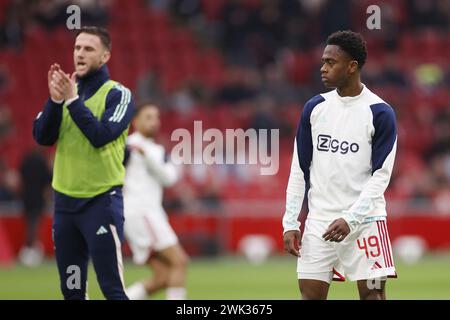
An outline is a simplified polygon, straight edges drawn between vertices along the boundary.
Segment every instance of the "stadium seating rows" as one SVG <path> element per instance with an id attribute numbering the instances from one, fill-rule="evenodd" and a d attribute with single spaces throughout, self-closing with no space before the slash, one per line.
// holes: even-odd
<path id="1" fill-rule="evenodd" d="M 190 29 L 175 26 L 166 12 L 156 12 L 145 6 L 143 1 L 117 1 L 110 11 L 111 21 L 109 28 L 113 42 L 113 57 L 110 63 L 111 75 L 131 88 L 136 89 L 136 80 L 153 70 L 159 74 L 163 91 L 168 94 L 174 91 L 186 80 L 194 77 L 205 86 L 214 89 L 220 88 L 224 81 L 224 75 L 227 70 L 223 55 L 215 48 L 201 48 Z M 6 66 L 10 75 L 8 91 L 0 98 L 10 109 L 17 134 L 8 136 L 0 146 L 1 151 L 10 167 L 16 168 L 24 152 L 32 145 L 31 128 L 33 119 L 47 97 L 46 71 L 52 62 L 58 61 L 65 70 L 72 69 L 72 58 L 73 36 L 63 27 L 48 31 L 36 26 L 26 33 L 24 50 L 18 52 L 13 49 L 0 50 L 0 63 Z M 434 114 L 447 107 L 450 95 L 448 90 L 442 89 L 427 94 L 422 91 L 407 92 L 387 86 L 372 88 L 388 101 L 398 101 L 401 106 L 399 121 L 402 148 L 409 151 L 398 160 L 402 169 L 421 165 L 420 158 L 433 141 L 434 136 L 430 127 L 420 121 L 421 107 Z M 408 76 L 413 76 L 411 66 L 419 63 L 438 62 L 448 67 L 448 54 L 450 50 L 450 39 L 431 31 L 419 34 L 411 32 L 402 34 L 398 54 L 401 70 Z M 172 129 L 182 127 L 192 127 L 192 121 L 201 119 L 220 129 L 243 127 L 249 127 L 251 114 L 237 115 L 228 105 L 219 105 L 208 106 L 208 112 L 201 106 L 195 107 L 188 116 L 169 111 L 163 112 L 163 134 L 169 135 Z M 271 184 L 257 182 L 246 185 L 244 193 L 229 180 L 230 188 L 224 188 L 223 198 L 233 198 L 244 194 L 248 197 L 282 197 L 289 169 L 291 150 L 290 141 L 283 141 L 280 156 L 282 169 L 277 181 Z M 315 51 L 295 52 L 293 62 L 288 67 L 290 81 L 298 86 L 310 82 L 315 71 L 310 61 Z M 206 18 L 212 21 L 218 19 L 220 10 L 226 0 L 212 1 L 202 0 Z M 296 106 L 287 106 L 278 116 L 294 128 L 301 109 Z M 381 64 L 390 53 L 385 52 L 377 39 L 369 39 L 368 43 L 371 54 Z M 259 5 L 257 0 L 244 1 L 247 6 Z M 0 12 L 9 3 L 5 0 L 0 0 Z"/>

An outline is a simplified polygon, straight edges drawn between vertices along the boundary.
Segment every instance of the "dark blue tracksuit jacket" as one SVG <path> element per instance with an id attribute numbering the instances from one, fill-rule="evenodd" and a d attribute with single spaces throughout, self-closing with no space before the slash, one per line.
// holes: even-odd
<path id="1" fill-rule="evenodd" d="M 55 251 L 61 283 L 61 289 L 65 299 L 86 299 L 86 294 L 88 260 L 91 256 L 101 289 L 107 299 L 127 299 L 124 289 L 120 245 L 123 240 L 123 203 L 121 186 L 117 186 L 105 193 L 92 198 L 74 198 L 55 191 L 55 210 L 53 232 Z M 108 94 L 106 100 L 106 109 L 99 122 L 88 108 L 84 105 L 84 101 L 90 98 L 110 78 L 106 64 L 97 71 L 78 81 L 78 92 L 79 98 L 67 106 L 70 116 L 74 122 L 93 146 L 99 148 L 118 138 L 128 126 L 134 113 L 134 99 L 130 99 L 124 116 L 120 122 L 108 121 L 122 101 L 122 91 L 113 88 Z M 62 116 L 62 103 L 58 104 L 48 99 L 43 110 L 34 121 L 33 130 L 33 137 L 39 144 L 49 146 L 57 143 Z"/>

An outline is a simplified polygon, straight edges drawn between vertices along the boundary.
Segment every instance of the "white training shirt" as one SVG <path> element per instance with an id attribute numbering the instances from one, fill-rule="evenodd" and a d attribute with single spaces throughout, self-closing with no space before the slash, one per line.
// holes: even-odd
<path id="1" fill-rule="evenodd" d="M 393 109 L 365 86 L 361 93 L 354 97 L 340 97 L 336 90 L 315 96 L 306 103 L 302 113 L 295 140 L 291 171 L 287 187 L 286 208 L 282 223 L 285 232 L 291 230 L 299 230 L 300 225 L 298 218 L 306 191 L 309 209 L 308 218 L 327 221 L 344 218 L 352 230 L 361 223 L 386 217 L 386 205 L 384 193 L 389 183 L 393 167 L 396 150 L 397 138 L 396 121 Z"/>
<path id="2" fill-rule="evenodd" d="M 155 143 L 153 139 L 145 137 L 136 131 L 127 138 L 127 146 L 139 146 L 144 152 L 144 154 L 132 150 L 126 166 L 126 174 L 124 186 L 124 201 L 126 206 L 140 207 L 145 209 L 146 212 L 158 211 L 159 212 L 164 212 L 162 205 L 163 195 L 163 188 L 173 185 L 178 179 L 179 175 L 177 167 L 169 161 L 165 161 L 165 151 L 163 146 Z"/>

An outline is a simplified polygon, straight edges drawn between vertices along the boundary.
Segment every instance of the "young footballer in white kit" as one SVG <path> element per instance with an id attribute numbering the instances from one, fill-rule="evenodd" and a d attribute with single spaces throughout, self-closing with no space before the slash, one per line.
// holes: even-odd
<path id="1" fill-rule="evenodd" d="M 321 75 L 324 85 L 335 90 L 315 96 L 304 105 L 295 141 L 291 171 L 287 189 L 286 208 L 283 220 L 285 250 L 298 257 L 297 271 L 302 299 L 326 299 L 332 279 L 357 281 L 360 299 L 385 299 L 385 281 L 387 277 L 397 277 L 386 222 L 386 205 L 384 194 L 392 174 L 397 142 L 396 118 L 393 109 L 385 102 L 361 83 L 360 73 L 367 56 L 366 45 L 360 34 L 349 31 L 342 31 L 332 34 L 328 39 L 322 57 Z M 303 235 L 300 234 L 300 225 L 298 217 L 306 193 L 308 200 L 309 210 Z"/>
<path id="2" fill-rule="evenodd" d="M 151 104 L 143 104 L 137 108 L 133 122 L 135 132 L 128 137 L 127 146 L 131 151 L 126 166 L 126 175 L 124 189 L 125 235 L 132 251 L 134 262 L 138 264 L 147 264 L 153 271 L 152 277 L 133 284 L 126 291 L 131 300 L 141 300 L 162 289 L 166 289 L 166 298 L 172 300 L 181 300 L 186 298 L 185 282 L 188 257 L 178 241 L 176 234 L 170 225 L 166 214 L 162 206 L 163 188 L 173 185 L 177 181 L 179 174 L 177 167 L 165 158 L 165 151 L 163 146 L 156 143 L 154 139 L 160 127 L 160 117 L 158 108 Z"/>

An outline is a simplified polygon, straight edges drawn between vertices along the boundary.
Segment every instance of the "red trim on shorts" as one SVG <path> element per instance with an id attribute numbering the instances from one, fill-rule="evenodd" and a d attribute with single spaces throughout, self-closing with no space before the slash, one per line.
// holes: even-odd
<path id="1" fill-rule="evenodd" d="M 380 221 L 376 221 L 377 223 L 378 233 L 382 248 L 383 253 L 383 257 L 385 265 L 385 267 L 388 267 L 388 262 L 386 256 L 387 255 L 386 252 L 385 243 L 384 245 L 383 236 L 381 230 Z"/>
<path id="2" fill-rule="evenodd" d="M 386 240 L 386 245 L 388 249 L 388 257 L 390 262 L 390 266 L 393 267 L 393 260 L 390 245 L 390 241 L 388 232 L 387 228 L 386 221 L 383 220 L 382 222 L 382 226 L 383 226 L 385 231 L 386 237 L 385 242 Z"/>
<path id="3" fill-rule="evenodd" d="M 386 268 L 389 267 L 389 261 L 387 257 L 387 249 L 385 244 L 384 239 L 385 236 L 382 228 L 381 223 L 380 221 L 377 221 L 377 225 L 379 233 L 380 240 L 383 250 L 383 257 L 385 262 L 385 266 Z"/>
<path id="4" fill-rule="evenodd" d="M 383 268 L 382 267 L 378 262 L 375 262 L 374 265 L 379 268 Z"/>
<path id="5" fill-rule="evenodd" d="M 389 278 L 398 278 L 398 276 L 396 272 L 394 273 L 396 274 L 387 276 Z"/>
<path id="6" fill-rule="evenodd" d="M 388 243 L 386 240 L 387 235 L 386 232 L 385 227 L 383 223 L 381 220 L 380 225 L 383 235 L 383 242 L 386 249 L 386 258 L 388 262 L 387 266 L 390 267 L 392 267 L 392 262 L 390 258 L 390 252 Z"/>
<path id="7" fill-rule="evenodd" d="M 333 277 L 332 280 L 333 281 L 337 281 L 344 282 L 346 280 L 344 276 L 343 276 L 333 268 L 333 274 L 337 276 L 338 278 Z"/>

